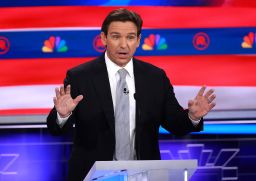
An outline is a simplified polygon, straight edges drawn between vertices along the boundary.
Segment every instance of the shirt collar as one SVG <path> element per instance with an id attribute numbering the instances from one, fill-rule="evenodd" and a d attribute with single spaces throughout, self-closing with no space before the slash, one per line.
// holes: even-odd
<path id="1" fill-rule="evenodd" d="M 133 68 L 133 59 L 132 59 L 127 63 L 125 67 L 121 67 L 116 64 L 112 61 L 111 61 L 107 55 L 107 52 L 105 52 L 105 60 L 108 73 L 108 74 L 110 78 L 115 77 L 116 74 L 118 70 L 123 68 L 127 70 L 129 76 L 132 78 L 134 77 Z"/>

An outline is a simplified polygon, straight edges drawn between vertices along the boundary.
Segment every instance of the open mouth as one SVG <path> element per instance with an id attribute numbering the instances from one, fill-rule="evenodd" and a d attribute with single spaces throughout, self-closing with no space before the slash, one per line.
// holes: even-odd
<path id="1" fill-rule="evenodd" d="M 127 55 L 129 53 L 125 52 L 118 52 L 118 54 L 123 55 Z"/>
<path id="2" fill-rule="evenodd" d="M 128 55 L 128 53 L 126 52 L 118 52 L 119 57 L 127 57 Z"/>

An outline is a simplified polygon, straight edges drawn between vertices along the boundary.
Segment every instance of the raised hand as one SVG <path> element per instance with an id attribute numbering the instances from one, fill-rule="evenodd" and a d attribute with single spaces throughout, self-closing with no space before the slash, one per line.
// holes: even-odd
<path id="1" fill-rule="evenodd" d="M 73 110 L 74 110 L 77 105 L 83 98 L 83 96 L 81 95 L 78 96 L 74 99 L 72 98 L 70 92 L 71 94 L 71 87 L 72 86 L 68 85 L 65 90 L 63 86 L 62 86 L 59 88 L 55 88 L 56 97 L 53 98 L 53 101 L 56 109 L 60 116 L 61 117 L 63 118 L 69 116 Z"/>
<path id="2" fill-rule="evenodd" d="M 194 120 L 198 120 L 202 118 L 204 116 L 216 105 L 215 102 L 212 102 L 215 100 L 216 96 L 213 89 L 208 90 L 204 95 L 206 88 L 204 85 L 199 91 L 195 98 L 193 100 L 189 100 L 188 105 L 189 113 L 188 113 L 190 118 Z"/>

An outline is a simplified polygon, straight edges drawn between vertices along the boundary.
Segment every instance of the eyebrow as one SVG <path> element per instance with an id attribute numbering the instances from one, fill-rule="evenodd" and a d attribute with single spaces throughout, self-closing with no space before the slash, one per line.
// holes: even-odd
<path id="1" fill-rule="evenodd" d="M 113 35 L 111 34 L 116 34 L 120 35 L 122 33 L 116 32 L 112 32 L 109 34 Z M 136 37 L 137 33 L 128 33 L 128 35 L 135 35 Z"/>

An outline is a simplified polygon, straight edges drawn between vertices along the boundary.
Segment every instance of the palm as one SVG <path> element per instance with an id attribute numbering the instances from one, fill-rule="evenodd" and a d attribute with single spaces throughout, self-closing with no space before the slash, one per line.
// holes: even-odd
<path id="1" fill-rule="evenodd" d="M 195 98 L 194 99 L 189 101 L 188 105 L 189 109 L 189 114 L 192 119 L 198 120 L 200 119 L 208 113 L 215 105 L 215 104 L 216 103 L 212 102 L 215 98 L 216 96 L 212 93 L 215 92 L 211 89 L 204 94 L 206 87 L 202 87 Z"/>
<path id="2" fill-rule="evenodd" d="M 70 95 L 65 95 L 61 97 L 60 98 L 55 105 L 57 112 L 59 112 L 60 115 L 66 115 L 74 110 L 74 109 L 76 105 L 75 106 L 74 101 Z"/>
<path id="3" fill-rule="evenodd" d="M 56 97 L 54 99 L 54 104 L 57 111 L 61 117 L 65 117 L 71 114 L 71 113 L 75 108 L 79 102 L 83 99 L 83 96 L 81 95 L 77 96 L 74 100 L 71 96 L 70 91 L 70 85 L 68 85 L 66 89 L 66 91 L 63 86 L 59 89 L 57 88 L 55 89 L 56 95 Z"/>

